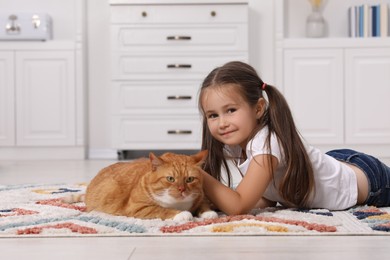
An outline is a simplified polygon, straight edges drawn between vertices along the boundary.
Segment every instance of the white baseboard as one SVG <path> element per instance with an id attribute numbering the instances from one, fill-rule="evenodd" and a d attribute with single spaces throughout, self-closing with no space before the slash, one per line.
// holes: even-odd
<path id="1" fill-rule="evenodd" d="M 117 150 L 111 149 L 89 149 L 88 152 L 88 159 L 105 159 L 116 160 L 118 159 Z"/>
<path id="2" fill-rule="evenodd" d="M 85 148 L 81 146 L 79 147 L 0 147 L 0 160 L 82 160 L 86 159 Z"/>

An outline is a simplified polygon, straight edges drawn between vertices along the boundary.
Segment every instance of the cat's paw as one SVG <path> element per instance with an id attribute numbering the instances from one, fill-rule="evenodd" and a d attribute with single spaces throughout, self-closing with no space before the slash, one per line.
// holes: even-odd
<path id="1" fill-rule="evenodd" d="M 187 211 L 183 211 L 174 216 L 173 220 L 176 221 L 189 221 L 193 220 L 193 214 L 192 216 L 191 212 Z"/>
<path id="2" fill-rule="evenodd" d="M 200 214 L 199 216 L 200 218 L 209 219 L 213 219 L 218 217 L 218 215 L 215 211 L 209 210 L 210 211 L 206 211 Z"/>

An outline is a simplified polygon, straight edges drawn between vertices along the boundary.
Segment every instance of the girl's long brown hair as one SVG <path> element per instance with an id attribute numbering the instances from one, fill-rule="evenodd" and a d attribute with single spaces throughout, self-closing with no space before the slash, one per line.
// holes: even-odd
<path id="1" fill-rule="evenodd" d="M 253 132 L 247 141 L 253 138 L 256 133 L 262 128 L 266 126 L 269 130 L 268 136 L 265 144 L 270 152 L 270 144 L 271 134 L 275 134 L 277 138 L 282 152 L 283 160 L 287 169 L 279 187 L 279 192 L 284 200 L 291 206 L 302 207 L 307 207 L 312 194 L 314 191 L 314 178 L 312 166 L 300 135 L 297 130 L 293 119 L 291 111 L 284 97 L 278 89 L 270 85 L 265 85 L 264 90 L 267 96 L 268 102 L 268 106 L 258 123 L 258 127 Z M 243 62 L 233 61 L 215 69 L 204 79 L 200 92 L 198 105 L 203 116 L 202 150 L 208 150 L 209 152 L 204 166 L 204 170 L 217 179 L 221 181 L 221 171 L 223 166 L 226 170 L 228 178 L 229 187 L 231 183 L 231 173 L 229 169 L 224 149 L 225 145 L 212 137 L 207 124 L 207 119 L 203 113 L 202 104 L 202 100 L 205 89 L 212 87 L 217 87 L 223 89 L 223 85 L 235 86 L 239 95 L 252 106 L 256 106 L 259 99 L 263 97 L 262 87 L 264 83 L 253 68 L 249 65 Z"/>

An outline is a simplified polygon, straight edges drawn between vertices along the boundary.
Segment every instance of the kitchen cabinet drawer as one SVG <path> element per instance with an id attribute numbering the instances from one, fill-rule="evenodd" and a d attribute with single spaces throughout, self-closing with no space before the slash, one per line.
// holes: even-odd
<path id="1" fill-rule="evenodd" d="M 141 6 L 135 5 L 126 6 L 120 5 L 115 5 L 111 6 L 111 23 L 114 24 L 126 23 L 141 24 L 161 24 L 178 23 L 182 24 L 199 23 L 205 23 L 209 24 L 216 23 L 247 23 L 248 12 L 246 4 L 238 4 L 236 5 L 177 5 L 173 8 L 168 5 L 145 5 Z"/>
<path id="2" fill-rule="evenodd" d="M 111 83 L 112 147 L 119 150 L 199 150 L 201 146 L 202 130 L 202 122 L 198 106 L 198 94 L 204 78 L 215 68 L 233 60 L 248 62 L 248 1 L 226 2 L 211 3 L 192 1 L 167 1 L 162 2 L 145 0 L 140 3 L 116 0 L 110 4 L 111 16 L 110 30 L 111 60 Z"/>
<path id="3" fill-rule="evenodd" d="M 113 50 L 126 52 L 153 51 L 179 51 L 183 52 L 194 51 L 247 51 L 247 27 L 243 24 L 231 24 L 227 25 L 216 25 L 212 26 L 208 25 L 188 26 L 161 26 L 157 25 L 153 26 L 143 27 L 116 25 L 111 28 L 112 38 L 111 46 Z"/>
<path id="4" fill-rule="evenodd" d="M 196 149 L 200 149 L 201 127 L 201 119 L 197 116 L 185 116 L 181 117 L 177 116 L 168 117 L 149 117 L 145 116 L 141 117 L 126 117 L 116 116 L 114 119 L 114 128 L 117 131 L 113 133 L 114 146 L 119 148 L 134 149 L 144 148 L 145 149 L 162 149 L 175 148 L 180 149 L 185 147 L 187 149 L 191 148 Z"/>
<path id="5" fill-rule="evenodd" d="M 199 82 L 178 81 L 168 82 L 147 82 L 143 81 L 137 82 L 128 82 L 116 82 L 113 86 L 113 99 L 115 114 L 126 114 L 139 113 L 139 110 L 152 113 L 167 113 L 169 109 L 171 113 L 182 113 L 186 112 L 197 113 L 197 97 L 199 89 Z"/>
<path id="6" fill-rule="evenodd" d="M 207 55 L 204 53 L 197 55 L 184 55 L 174 54 L 170 55 L 166 53 L 152 55 L 150 54 L 132 54 L 114 53 L 112 66 L 113 72 L 113 79 L 121 80 L 122 79 L 172 79 L 201 79 L 206 76 L 209 72 L 217 66 L 220 66 L 232 60 L 236 60 L 247 61 L 247 53 L 233 53 L 223 56 L 222 55 L 216 56 L 209 54 Z"/>

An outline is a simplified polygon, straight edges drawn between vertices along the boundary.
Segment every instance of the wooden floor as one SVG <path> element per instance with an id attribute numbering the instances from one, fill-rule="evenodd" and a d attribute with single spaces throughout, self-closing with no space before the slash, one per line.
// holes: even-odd
<path id="1" fill-rule="evenodd" d="M 110 260 L 123 259 L 157 259 L 161 260 L 206 259 L 268 259 L 313 259 L 318 260 L 355 259 L 388 259 L 390 255 L 390 236 L 224 236 L 214 237 L 141 237 L 59 238 L 20 238 L 14 239 L 0 238 L 0 259 L 26 259 L 30 260 L 65 259 L 77 260 L 82 259 L 106 259 Z M 22 161 L 16 162 L 0 161 L 0 184 L 51 183 L 60 183 L 87 182 L 103 167 L 109 165 L 113 161 L 95 160 L 87 160 L 83 161 Z"/>

